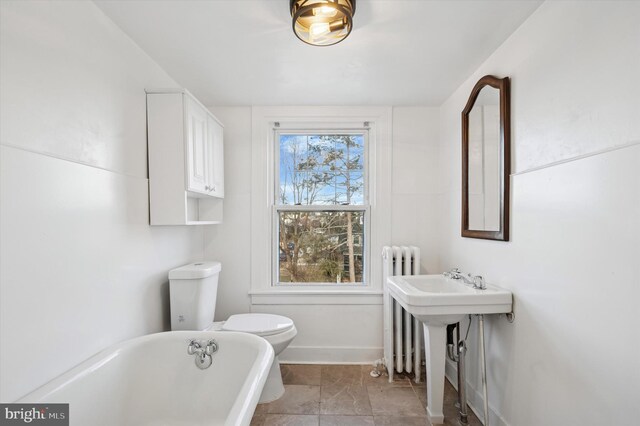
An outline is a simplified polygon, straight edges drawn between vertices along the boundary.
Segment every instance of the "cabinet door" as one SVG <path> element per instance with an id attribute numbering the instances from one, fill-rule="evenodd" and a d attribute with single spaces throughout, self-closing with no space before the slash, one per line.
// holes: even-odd
<path id="1" fill-rule="evenodd" d="M 208 160 L 210 151 L 207 146 L 209 142 L 207 127 L 208 116 L 202 107 L 189 98 L 185 96 L 186 118 L 187 127 L 186 131 L 187 135 L 187 190 L 207 194 L 209 193 L 209 185 L 210 177 L 209 164 Z"/>
<path id="2" fill-rule="evenodd" d="M 208 129 L 211 140 L 209 146 L 211 147 L 210 166 L 210 195 L 218 197 L 224 197 L 224 159 L 223 136 L 223 128 L 217 121 L 210 117 L 209 116 Z"/>

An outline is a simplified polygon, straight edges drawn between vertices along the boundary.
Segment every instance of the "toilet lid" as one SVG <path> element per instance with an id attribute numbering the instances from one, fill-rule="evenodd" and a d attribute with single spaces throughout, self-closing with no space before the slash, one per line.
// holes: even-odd
<path id="1" fill-rule="evenodd" d="M 287 317 L 271 314 L 251 313 L 253 314 L 242 314 L 232 315 L 224 324 L 222 329 L 228 331 L 246 332 L 262 336 L 270 335 L 280 333 L 288 330 L 293 327 L 293 321 Z"/>

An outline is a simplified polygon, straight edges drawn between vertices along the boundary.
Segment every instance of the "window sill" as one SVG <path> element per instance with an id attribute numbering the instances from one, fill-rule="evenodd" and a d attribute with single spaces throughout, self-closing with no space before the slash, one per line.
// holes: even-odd
<path id="1" fill-rule="evenodd" d="M 382 291 L 367 289 L 362 290 L 356 289 L 334 289 L 298 288 L 294 289 L 288 288 L 274 288 L 266 290 L 258 290 L 249 292 L 252 305 L 382 305 L 383 301 L 382 296 Z"/>

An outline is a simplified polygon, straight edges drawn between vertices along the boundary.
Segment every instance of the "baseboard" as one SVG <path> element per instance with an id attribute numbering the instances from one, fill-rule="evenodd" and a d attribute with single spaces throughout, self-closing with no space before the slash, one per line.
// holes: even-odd
<path id="1" fill-rule="evenodd" d="M 373 362 L 382 358 L 383 354 L 383 347 L 366 348 L 358 347 L 327 347 L 299 346 L 290 346 L 281 353 L 278 357 L 281 363 L 304 364 L 373 364 Z"/>
<path id="2" fill-rule="evenodd" d="M 483 398 L 482 392 L 475 389 L 467 380 L 467 402 L 469 407 L 483 424 L 484 417 Z M 445 375 L 447 379 L 457 391 L 457 368 L 455 363 L 447 358 L 445 369 Z M 510 426 L 508 422 L 489 405 L 489 422 L 491 426 Z M 491 399 L 489 393 L 489 400 Z"/>

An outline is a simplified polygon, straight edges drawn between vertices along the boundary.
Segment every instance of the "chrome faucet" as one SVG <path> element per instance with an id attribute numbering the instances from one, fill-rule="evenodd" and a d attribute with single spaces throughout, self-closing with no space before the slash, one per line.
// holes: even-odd
<path id="1" fill-rule="evenodd" d="M 197 367 L 201 369 L 205 369 L 212 365 L 212 355 L 218 350 L 218 346 L 217 342 L 213 339 L 202 341 L 198 341 L 194 339 L 190 339 L 187 350 L 189 355 L 195 355 L 195 363 Z"/>
<path id="2" fill-rule="evenodd" d="M 475 289 L 484 290 L 487 288 L 483 277 L 481 275 L 477 275 L 473 277 L 473 286 Z"/>
<path id="3" fill-rule="evenodd" d="M 457 268 L 452 268 L 451 270 L 443 273 L 444 276 L 448 278 L 455 279 L 459 279 L 459 277 L 461 273 L 459 269 Z"/>
<path id="4" fill-rule="evenodd" d="M 483 277 L 479 275 L 474 276 L 470 274 L 462 273 L 458 268 L 454 268 L 449 271 L 442 273 L 446 277 L 455 280 L 462 280 L 466 284 L 471 286 L 475 289 L 484 290 L 486 289 L 486 285 Z"/>

